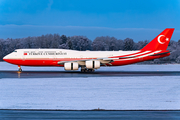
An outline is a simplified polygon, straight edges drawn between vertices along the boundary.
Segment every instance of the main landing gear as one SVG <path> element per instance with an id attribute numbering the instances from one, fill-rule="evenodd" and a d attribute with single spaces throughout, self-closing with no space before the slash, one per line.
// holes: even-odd
<path id="1" fill-rule="evenodd" d="M 21 72 L 22 72 L 21 66 L 18 65 L 18 71 Z"/>
<path id="2" fill-rule="evenodd" d="M 90 72 L 94 72 L 96 70 L 93 69 L 81 68 L 81 72 L 87 72 L 85 73 Z"/>

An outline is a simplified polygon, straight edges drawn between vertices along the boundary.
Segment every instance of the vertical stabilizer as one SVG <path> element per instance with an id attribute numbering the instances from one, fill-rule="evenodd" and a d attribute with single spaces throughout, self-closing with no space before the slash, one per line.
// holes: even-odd
<path id="1" fill-rule="evenodd" d="M 150 50 L 151 51 L 162 50 L 166 50 L 170 41 L 172 35 L 174 30 L 174 28 L 168 28 L 166 29 L 162 32 L 149 43 L 143 48 L 140 50 L 145 51 Z"/>

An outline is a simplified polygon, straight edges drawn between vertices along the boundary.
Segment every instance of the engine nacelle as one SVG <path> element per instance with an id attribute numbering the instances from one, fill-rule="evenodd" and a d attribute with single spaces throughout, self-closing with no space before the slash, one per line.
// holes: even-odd
<path id="1" fill-rule="evenodd" d="M 86 68 L 91 69 L 96 69 L 100 68 L 100 61 L 95 61 L 97 60 L 93 61 L 95 60 L 91 61 L 86 61 L 85 65 L 86 63 Z"/>
<path id="2" fill-rule="evenodd" d="M 70 63 L 65 63 L 64 65 L 64 69 L 67 70 L 78 70 L 79 66 L 79 64 L 77 63 L 72 63 L 68 62 Z"/>

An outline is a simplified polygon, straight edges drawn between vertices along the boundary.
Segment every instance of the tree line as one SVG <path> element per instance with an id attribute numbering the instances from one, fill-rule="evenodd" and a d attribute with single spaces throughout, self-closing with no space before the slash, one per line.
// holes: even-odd
<path id="1" fill-rule="evenodd" d="M 16 49 L 35 48 L 52 48 L 67 49 L 85 51 L 85 50 L 98 51 L 115 51 L 122 50 L 126 51 L 130 50 L 137 50 L 141 49 L 150 42 L 147 40 L 135 42 L 131 38 L 127 38 L 123 40 L 112 37 L 107 36 L 97 37 L 92 41 L 86 37 L 84 36 L 73 36 L 69 37 L 65 35 L 53 34 L 47 34 L 41 36 L 35 37 L 31 37 L 12 39 L 13 38 L 4 39 L 0 39 L 0 61 L 2 61 L 4 56 L 12 52 Z M 168 45 L 168 50 L 170 50 L 171 54 L 170 56 L 163 58 L 153 60 L 144 62 L 144 63 L 148 64 L 152 64 L 171 63 L 180 63 L 180 39 L 178 42 L 171 40 L 169 46 Z"/>

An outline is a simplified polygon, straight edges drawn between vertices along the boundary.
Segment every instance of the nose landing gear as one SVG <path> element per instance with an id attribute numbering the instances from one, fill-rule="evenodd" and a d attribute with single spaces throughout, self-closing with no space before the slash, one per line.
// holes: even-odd
<path id="1" fill-rule="evenodd" d="M 21 66 L 19 64 L 18 66 L 18 71 L 21 72 L 22 72 Z"/>

